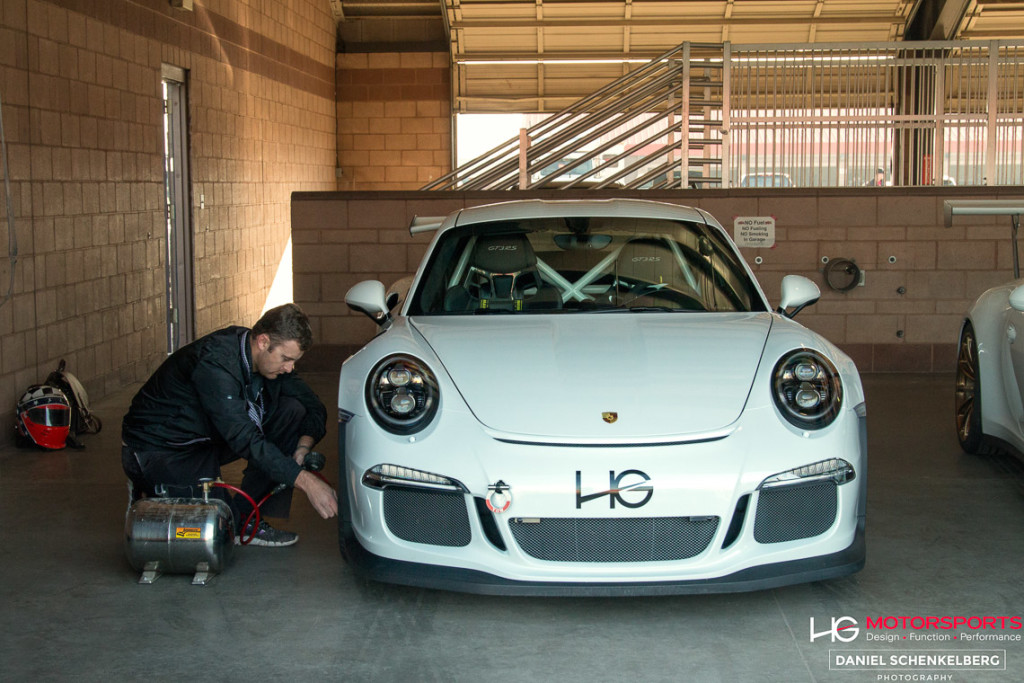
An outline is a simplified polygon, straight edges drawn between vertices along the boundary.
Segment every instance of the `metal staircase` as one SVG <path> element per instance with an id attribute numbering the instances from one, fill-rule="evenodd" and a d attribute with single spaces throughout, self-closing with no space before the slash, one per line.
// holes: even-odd
<path id="1" fill-rule="evenodd" d="M 431 190 L 600 189 L 654 189 L 692 187 L 728 186 L 727 171 L 721 160 L 727 157 L 727 109 L 729 44 L 701 44 L 685 42 L 532 127 L 421 189 Z"/>

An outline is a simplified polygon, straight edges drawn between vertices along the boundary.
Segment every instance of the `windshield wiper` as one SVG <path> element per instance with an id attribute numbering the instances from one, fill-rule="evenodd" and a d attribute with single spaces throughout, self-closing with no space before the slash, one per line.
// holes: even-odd
<path id="1" fill-rule="evenodd" d="M 631 312 L 637 312 L 641 313 L 646 312 L 677 312 L 686 310 L 688 309 L 682 309 L 663 306 L 636 306 L 625 309 Z"/>
<path id="2" fill-rule="evenodd" d="M 613 306 L 609 307 L 580 309 L 580 312 L 597 314 L 620 313 L 634 313 L 657 312 L 676 312 L 685 310 L 687 309 L 680 309 L 663 306 L 646 306 L 618 307 Z"/>

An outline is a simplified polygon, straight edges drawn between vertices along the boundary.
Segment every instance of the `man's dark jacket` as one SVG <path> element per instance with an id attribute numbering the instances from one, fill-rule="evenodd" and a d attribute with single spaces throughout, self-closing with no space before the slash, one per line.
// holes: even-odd
<path id="1" fill-rule="evenodd" d="M 325 434 L 326 410 L 311 388 L 292 371 L 271 380 L 248 371 L 246 365 L 253 367 L 247 327 L 230 327 L 210 334 L 180 349 L 167 358 L 135 396 L 122 424 L 122 438 L 127 446 L 138 451 L 186 451 L 197 446 L 220 446 L 236 457 L 244 458 L 275 481 L 292 485 L 301 468 L 290 454 L 284 454 L 266 438 L 249 415 L 249 406 L 258 404 L 257 393 L 261 384 L 266 415 L 272 414 L 281 396 L 296 398 L 307 410 L 299 433 L 320 440 Z"/>

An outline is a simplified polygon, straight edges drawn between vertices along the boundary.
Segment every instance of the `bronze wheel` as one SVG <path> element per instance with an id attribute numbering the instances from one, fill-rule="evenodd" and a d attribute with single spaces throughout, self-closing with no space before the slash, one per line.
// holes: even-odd
<path id="1" fill-rule="evenodd" d="M 966 323 L 961 333 L 958 352 L 956 375 L 955 404 L 955 416 L 958 441 L 963 450 L 971 454 L 979 452 L 983 439 L 981 423 L 981 392 L 977 346 L 973 328 L 970 323 Z"/>

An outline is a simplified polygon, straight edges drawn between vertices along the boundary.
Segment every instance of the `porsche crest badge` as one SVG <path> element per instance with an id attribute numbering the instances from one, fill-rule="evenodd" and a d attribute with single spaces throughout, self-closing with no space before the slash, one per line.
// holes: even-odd
<path id="1" fill-rule="evenodd" d="M 610 424 L 616 422 L 618 418 L 618 412 L 602 412 L 602 417 L 603 421 Z"/>

